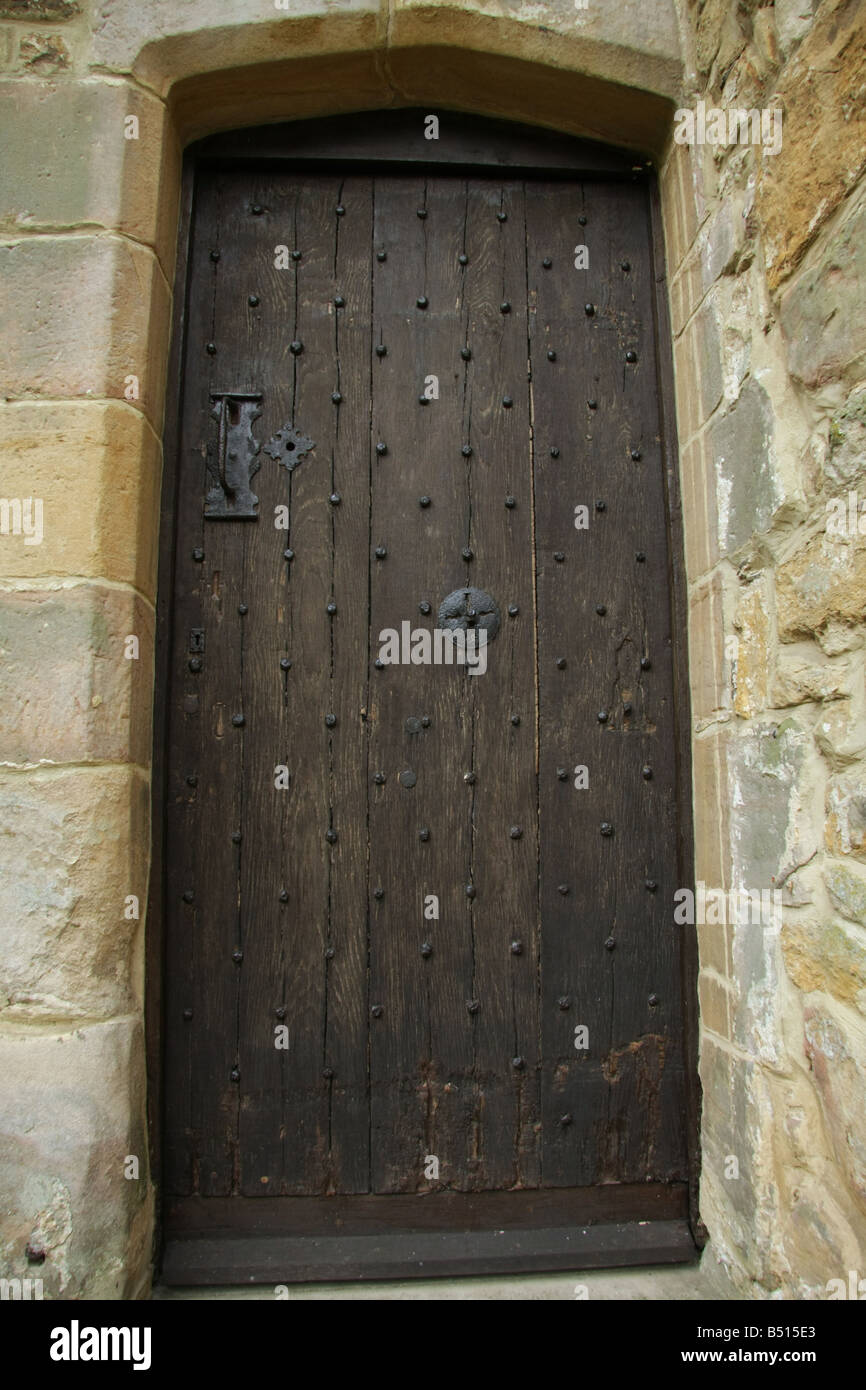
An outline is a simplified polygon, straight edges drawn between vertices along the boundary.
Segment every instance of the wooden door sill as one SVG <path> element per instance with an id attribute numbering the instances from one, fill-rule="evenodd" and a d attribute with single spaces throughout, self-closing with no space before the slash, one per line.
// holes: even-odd
<path id="1" fill-rule="evenodd" d="M 698 1253 L 688 1224 L 686 1185 L 666 1185 L 648 1184 L 534 1192 L 474 1194 L 435 1193 L 424 1196 L 392 1196 L 181 1199 L 169 1208 L 161 1278 L 169 1286 L 205 1286 L 383 1280 L 538 1273 L 694 1262 Z"/>

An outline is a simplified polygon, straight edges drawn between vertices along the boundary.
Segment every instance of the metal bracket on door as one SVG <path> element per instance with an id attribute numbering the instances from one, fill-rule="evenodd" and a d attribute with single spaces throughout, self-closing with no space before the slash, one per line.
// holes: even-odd
<path id="1" fill-rule="evenodd" d="M 257 497 L 251 490 L 250 481 L 260 466 L 257 456 L 262 446 L 252 435 L 252 424 L 261 414 L 261 393 L 212 392 L 210 398 L 215 403 L 211 414 L 218 422 L 217 456 L 215 462 L 208 447 L 207 469 L 214 483 L 205 496 L 204 516 L 208 519 L 257 519 Z"/>
<path id="2" fill-rule="evenodd" d="M 312 439 L 296 430 L 289 422 L 275 433 L 264 447 L 264 452 L 291 472 L 299 463 L 303 462 L 309 451 L 316 447 Z"/>
<path id="3" fill-rule="evenodd" d="M 467 586 L 452 592 L 441 602 L 438 615 L 439 627 L 443 629 L 477 630 L 486 632 L 486 641 L 492 641 L 498 632 L 500 624 L 500 612 L 495 600 L 486 592 L 474 587 Z"/>

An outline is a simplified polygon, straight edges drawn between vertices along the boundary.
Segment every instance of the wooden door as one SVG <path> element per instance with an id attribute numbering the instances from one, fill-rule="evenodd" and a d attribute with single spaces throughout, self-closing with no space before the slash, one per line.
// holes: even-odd
<path id="1" fill-rule="evenodd" d="M 430 166 L 207 159 L 196 170 L 182 351 L 167 698 L 165 808 L 165 1197 L 168 1279 L 210 1282 L 538 1268 L 691 1256 L 686 1225 L 692 1059 L 684 1029 L 684 944 L 670 907 L 687 867 L 688 818 L 678 757 L 671 538 L 651 234 L 646 179 Z M 460 632 L 437 648 L 434 629 Z"/>

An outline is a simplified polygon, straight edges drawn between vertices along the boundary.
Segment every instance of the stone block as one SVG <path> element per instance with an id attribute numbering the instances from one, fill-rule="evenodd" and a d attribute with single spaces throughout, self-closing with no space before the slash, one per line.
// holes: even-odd
<path id="1" fill-rule="evenodd" d="M 821 1100 L 825 1123 L 830 1134 L 837 1163 L 866 1215 L 866 1108 L 862 1103 L 866 1090 L 866 1066 L 864 1062 L 864 1021 L 846 1010 L 844 1006 L 820 1000 L 809 1004 L 804 1011 L 804 1046 Z"/>
<path id="2" fill-rule="evenodd" d="M 793 719 L 777 725 L 752 722 L 740 737 L 731 740 L 728 749 L 728 773 L 733 803 L 731 814 L 732 876 L 734 886 L 762 896 L 768 910 L 759 919 L 737 922 L 732 929 L 732 979 L 737 983 L 732 1028 L 732 1039 L 744 1052 L 777 1066 L 784 1052 L 780 1023 L 782 998 L 778 977 L 779 911 L 772 896 L 787 873 L 810 859 L 816 850 L 817 829 L 810 809 L 814 804 L 817 759 L 807 732 Z"/>
<path id="3" fill-rule="evenodd" d="M 753 582 L 741 596 L 734 619 L 734 627 L 738 634 L 737 654 L 733 672 L 734 696 L 734 710 L 741 718 L 748 718 L 766 709 L 770 682 L 773 644 L 767 590 L 762 578 Z"/>
<path id="4" fill-rule="evenodd" d="M 42 576 L 102 578 L 132 585 L 151 599 L 155 600 L 162 448 L 142 414 L 123 403 L 81 402 L 24 402 L 0 407 L 0 451 L 3 455 L 3 497 L 42 501 L 42 543 L 30 545 L 24 535 L 0 535 L 0 577 L 35 578 Z"/>
<path id="5" fill-rule="evenodd" d="M 43 79 L 50 78 L 71 68 L 72 56 L 63 35 L 56 33 L 30 32 L 20 37 L 18 49 L 19 69 L 25 73 Z"/>
<path id="6" fill-rule="evenodd" d="M 757 1069 L 753 1060 L 737 1057 L 704 1032 L 700 1047 L 700 1076 L 703 1094 L 702 1111 L 702 1165 L 700 1206 L 703 1220 L 707 1223 L 714 1244 L 727 1263 L 749 1270 L 752 1279 L 757 1278 L 762 1251 L 755 1249 L 755 1230 L 760 1191 L 756 1169 L 760 1164 L 764 1126 L 752 1100 L 752 1090 Z M 725 1176 L 736 1171 L 737 1177 Z M 730 1160 L 736 1159 L 735 1170 Z"/>
<path id="7" fill-rule="evenodd" d="M 728 929 L 726 924 L 721 923 L 715 924 L 704 923 L 698 925 L 699 955 L 701 971 L 710 971 L 723 978 L 727 978 L 729 967 Z M 709 1022 L 702 1016 L 702 1022 L 709 1026 Z"/>
<path id="8" fill-rule="evenodd" d="M 145 412 L 158 433 L 161 428 L 164 388 L 164 361 L 169 335 L 170 298 L 167 284 L 153 252 L 122 238 L 86 236 L 41 237 L 0 246 L 0 293 L 6 297 L 6 323 L 0 347 L 0 390 L 10 400 L 44 396 L 59 399 L 78 396 L 123 399 L 129 374 L 139 377 L 140 398 L 134 405 Z"/>
<path id="9" fill-rule="evenodd" d="M 144 1121 L 143 1039 L 138 1021 L 121 1019 L 57 1034 L 32 1034 L 24 1030 L 0 1033 L 0 1071 L 4 1078 L 0 1108 L 0 1256 L 3 1278 L 41 1277 L 46 1300 L 127 1299 L 143 1279 L 149 1252 L 139 1239 L 135 1259 L 130 1260 L 130 1235 L 147 1203 L 147 1140 Z M 127 1155 L 139 1158 L 139 1178 L 127 1179 L 123 1172 Z M 28 1244 L 46 1253 L 36 1272 L 24 1254 Z"/>
<path id="10" fill-rule="evenodd" d="M 711 886 L 727 890 L 731 885 L 730 854 L 730 799 L 727 758 L 730 735 L 726 729 L 708 731 L 693 740 L 692 750 L 694 791 L 693 808 L 695 831 L 695 878 Z M 727 974 L 730 961 L 726 958 L 725 968 L 719 972 Z"/>
<path id="11" fill-rule="evenodd" d="M 142 1002 L 143 930 L 146 906 L 149 838 L 149 789 L 145 775 L 136 769 L 102 768 L 0 774 L 0 803 L 3 807 L 3 827 L 0 833 L 0 873 L 6 886 L 0 934 L 0 1028 L 13 1021 L 45 1023 L 109 1017 L 132 1011 Z"/>
<path id="12" fill-rule="evenodd" d="M 710 428 L 710 446 L 716 465 L 720 537 L 723 553 L 734 554 L 753 538 L 769 528 L 778 503 L 774 466 L 772 406 L 766 392 L 754 378 L 749 377 L 732 407 L 713 421 Z"/>
<path id="13" fill-rule="evenodd" d="M 706 220 L 672 284 L 672 327 L 675 334 L 679 334 L 703 297 L 722 276 L 733 274 L 751 255 L 750 221 L 745 216 L 746 198 L 741 189 L 733 188 L 725 191 L 725 195 Z"/>
<path id="14" fill-rule="evenodd" d="M 842 1002 L 857 1009 L 866 1018 L 866 945 L 858 934 L 840 923 L 810 918 L 802 921 L 799 916 L 783 925 L 781 936 L 783 954 L 788 974 L 798 989 L 807 994 L 818 992 L 831 995 Z"/>
<path id="15" fill-rule="evenodd" d="M 50 22 L 64 21 L 82 14 L 82 5 L 76 0 L 4 0 L 0 5 L 0 19 L 7 20 L 52 21 Z"/>
<path id="16" fill-rule="evenodd" d="M 854 762 L 866 755 L 866 719 L 864 713 L 863 688 L 851 698 L 844 698 L 830 704 L 823 710 L 814 730 L 816 743 L 830 766 L 840 766 Z"/>
<path id="17" fill-rule="evenodd" d="M 702 970 L 699 976 L 698 987 L 702 1029 L 706 1029 L 726 1039 L 730 1036 L 729 994 L 722 981 Z M 707 927 L 706 931 L 714 929 Z"/>
<path id="18" fill-rule="evenodd" d="M 703 75 L 708 75 L 719 51 L 729 12 L 729 7 L 724 0 L 706 0 L 694 17 L 695 39 L 695 54 L 698 71 Z"/>
<path id="19" fill-rule="evenodd" d="M 177 190 L 179 186 L 179 151 L 167 122 L 164 104 L 130 83 L 98 79 L 57 84 L 27 83 L 9 79 L 0 82 L 0 111 L 19 134 L 9 145 L 0 174 L 0 233 L 9 239 L 24 230 L 47 232 L 57 229 L 98 227 L 121 232 L 156 249 L 165 275 L 171 278 L 177 237 Z M 138 120 L 137 139 L 125 138 L 127 116 Z"/>
<path id="20" fill-rule="evenodd" d="M 729 784 L 736 788 L 732 813 L 732 839 L 735 850 L 735 882 L 754 890 L 772 890 L 789 864 L 806 862 L 815 853 L 814 831 L 808 820 L 800 822 L 799 813 L 805 780 L 814 771 L 813 764 L 819 764 L 808 732 L 797 719 L 788 718 L 778 723 L 753 721 L 740 736 L 731 739 L 727 749 Z"/>
<path id="21" fill-rule="evenodd" d="M 788 369 L 793 378 L 813 390 L 838 380 L 854 388 L 866 373 L 866 297 L 862 288 L 866 278 L 866 199 L 861 202 L 837 229 L 816 263 L 802 270 L 781 296 L 780 321 L 787 344 Z M 865 128 L 861 138 L 866 146 Z"/>
<path id="22" fill-rule="evenodd" d="M 824 880 L 829 894 L 835 906 L 841 915 L 866 928 L 866 876 L 852 866 L 841 863 L 832 862 L 824 868 Z"/>
<path id="23" fill-rule="evenodd" d="M 131 590 L 106 588 L 91 583 L 62 588 L 0 591 L 0 709 L 4 711 L 0 735 L 0 761 L 16 765 L 74 762 L 131 762 L 146 766 L 150 763 L 154 610 Z M 125 657 L 128 636 L 139 638 L 139 659 Z"/>
<path id="24" fill-rule="evenodd" d="M 724 387 L 720 320 L 717 308 L 712 299 L 706 299 L 674 344 L 674 357 L 677 385 L 678 425 L 681 441 L 686 443 L 708 419 L 722 399 Z"/>
<path id="25" fill-rule="evenodd" d="M 847 488 L 862 482 L 866 476 L 866 389 L 861 389 L 852 393 L 843 407 L 834 414 L 830 421 L 829 440 L 829 456 L 825 462 L 824 471 L 827 482 L 832 489 Z M 866 499 L 862 495 L 857 499 L 861 506 Z"/>
<path id="26" fill-rule="evenodd" d="M 778 648 L 776 654 L 775 672 L 772 684 L 771 700 L 773 708 L 779 709 L 796 706 L 806 703 L 838 700 L 850 695 L 851 673 L 850 663 L 823 659 L 819 648 L 811 643 L 803 642 Z"/>
<path id="27" fill-rule="evenodd" d="M 394 0 L 388 44 L 394 49 L 431 45 L 431 41 L 484 49 L 494 48 L 523 57 L 539 54 L 539 28 L 557 37 L 561 61 L 573 70 L 672 97 L 678 92 L 677 81 L 681 66 L 679 33 L 673 0 L 661 0 L 650 8 L 637 0 L 624 0 L 616 6 L 589 4 L 585 10 L 577 11 L 572 0 L 543 0 L 538 6 L 528 10 L 523 0 L 505 0 L 498 10 L 496 32 L 491 32 L 490 13 L 484 0 Z"/>
<path id="28" fill-rule="evenodd" d="M 686 566 L 688 581 L 693 583 L 710 570 L 719 558 L 718 521 L 715 468 L 709 450 L 709 437 L 706 431 L 697 435 L 681 452 L 681 465 L 680 469 Z"/>
<path id="29" fill-rule="evenodd" d="M 298 60 L 358 53 L 383 47 L 384 31 L 379 0 L 292 0 L 291 11 L 277 11 L 272 0 L 252 10 L 248 0 L 223 0 L 217 11 L 208 0 L 187 0 L 170 5 L 161 0 L 115 0 L 111 5 L 100 5 L 93 18 L 92 63 L 105 71 L 130 73 L 162 96 L 168 96 L 176 84 L 197 75 L 237 70 L 246 84 L 248 108 L 260 98 L 256 83 L 250 80 L 250 70 L 255 64 L 278 66 L 281 59 L 292 58 L 296 74 Z M 291 75 L 285 71 L 283 116 L 286 120 L 285 93 L 292 85 Z"/>
<path id="30" fill-rule="evenodd" d="M 690 594 L 689 628 L 689 664 L 690 668 L 692 717 L 700 726 L 730 710 L 730 690 L 727 665 L 724 653 L 724 620 L 722 583 L 718 574 L 714 574 L 710 579 L 695 586 Z"/>
<path id="31" fill-rule="evenodd" d="M 831 776 L 827 790 L 827 810 L 825 840 L 826 847 L 833 855 L 866 863 L 866 771 L 860 767 Z"/>
<path id="32" fill-rule="evenodd" d="M 669 147 L 660 175 L 660 183 L 668 278 L 672 283 L 678 267 L 682 265 L 706 213 L 706 205 L 700 175 L 700 165 L 696 164 L 694 147 L 673 143 Z"/>
<path id="33" fill-rule="evenodd" d="M 799 37 L 804 40 L 779 76 L 771 104 L 784 108 L 782 149 L 777 155 L 762 159 L 756 200 L 770 288 L 775 291 L 800 263 L 807 249 L 858 182 L 866 165 L 866 124 L 862 96 L 866 73 L 866 59 L 860 7 L 845 0 L 824 0 L 809 33 L 803 38 L 804 28 L 810 25 L 808 0 L 776 0 L 777 27 L 783 51 Z M 829 339 L 836 337 L 840 325 L 827 324 Z M 817 304 L 813 332 L 818 329 L 822 316 Z M 829 318 L 830 306 L 825 303 L 824 316 Z"/>
<path id="34" fill-rule="evenodd" d="M 815 10 L 818 0 L 774 0 L 774 6 L 777 42 L 783 62 L 787 59 L 794 47 L 801 42 L 812 26 Z"/>
<path id="35" fill-rule="evenodd" d="M 776 604 L 778 637 L 784 642 L 820 633 L 834 623 L 855 627 L 866 617 L 866 536 L 840 537 L 823 532 L 815 536 L 778 567 L 776 581 Z"/>
<path id="36" fill-rule="evenodd" d="M 671 326 L 675 337 L 680 334 L 703 297 L 704 290 L 700 252 L 693 248 L 688 254 L 670 284 Z"/>
<path id="37" fill-rule="evenodd" d="M 187 0 L 183 6 L 166 6 L 162 0 L 119 0 L 94 15 L 92 64 L 110 72 L 131 72 L 152 90 L 186 104 L 187 93 L 175 92 L 180 83 L 190 82 L 213 73 L 241 73 L 246 87 L 247 123 L 265 119 L 262 86 L 287 57 L 294 61 L 278 74 L 283 86 L 282 118 L 287 117 L 285 92 L 312 88 L 312 77 L 302 71 L 305 63 L 326 60 L 317 82 L 326 107 L 343 85 L 334 64 L 338 57 L 390 51 L 386 75 L 379 74 L 380 106 L 393 103 L 395 88 L 403 99 L 416 100 L 426 72 L 431 73 L 431 93 L 461 90 L 464 65 L 478 108 L 492 110 L 488 99 L 477 100 L 497 56 L 511 56 L 513 70 L 523 66 L 523 82 L 496 83 L 504 113 L 517 118 L 525 84 L 535 85 L 530 64 L 539 64 L 537 89 L 526 105 L 543 125 L 549 120 L 543 89 L 547 82 L 559 103 L 582 104 L 600 139 L 609 120 L 612 132 L 630 128 L 635 144 L 663 142 L 668 104 L 678 94 L 682 68 L 675 8 L 671 0 L 649 7 L 637 0 L 576 11 L 570 0 L 549 0 L 530 12 L 513 0 L 493 16 L 482 3 L 413 3 L 409 0 L 388 9 L 375 0 L 294 0 L 288 14 L 265 5 L 253 15 L 247 0 L 226 0 L 216 12 L 208 0 Z M 663 101 L 643 99 L 627 111 L 629 90 L 659 95 Z M 233 102 L 229 93 L 229 112 L 220 104 L 221 119 L 231 126 Z M 364 109 L 369 103 L 355 91 L 350 109 Z M 557 63 L 547 62 L 552 40 L 556 43 Z M 453 79 L 443 84 L 442 75 L 450 66 Z M 641 135 L 638 105 L 645 119 Z M 570 79 L 559 83 L 557 69 Z M 473 51 L 485 55 L 479 64 Z"/>

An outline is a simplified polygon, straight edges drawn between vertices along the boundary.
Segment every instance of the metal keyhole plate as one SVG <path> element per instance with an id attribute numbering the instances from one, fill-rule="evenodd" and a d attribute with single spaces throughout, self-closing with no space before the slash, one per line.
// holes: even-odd
<path id="1" fill-rule="evenodd" d="M 500 625 L 500 613 L 497 604 L 489 594 L 477 588 L 465 587 L 451 592 L 440 604 L 438 615 L 439 627 L 443 629 L 482 629 L 486 631 L 488 643 L 496 636 Z"/>

